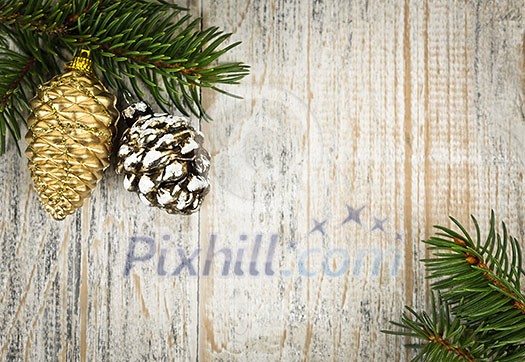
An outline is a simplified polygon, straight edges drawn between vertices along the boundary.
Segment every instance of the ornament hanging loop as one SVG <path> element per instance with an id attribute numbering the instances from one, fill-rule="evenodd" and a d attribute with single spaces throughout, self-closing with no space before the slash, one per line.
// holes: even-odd
<path id="1" fill-rule="evenodd" d="M 68 64 L 65 67 L 66 70 L 77 70 L 83 72 L 92 73 L 93 69 L 92 62 L 90 58 L 90 50 L 84 49 L 82 49 L 78 55 L 74 57 L 72 61 Z"/>

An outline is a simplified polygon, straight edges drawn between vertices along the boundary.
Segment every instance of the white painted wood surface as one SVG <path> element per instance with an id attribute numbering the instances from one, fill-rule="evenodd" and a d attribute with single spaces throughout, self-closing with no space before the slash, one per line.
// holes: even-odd
<path id="1" fill-rule="evenodd" d="M 412 353 L 403 347 L 404 341 L 379 332 L 409 304 L 423 309 L 426 305 L 424 271 L 418 260 L 426 254 L 419 240 L 430 235 L 434 223 L 448 224 L 448 214 L 466 223 L 471 213 L 485 223 L 492 208 L 518 238 L 525 239 L 524 175 L 525 161 L 525 2 L 521 0 L 493 1 L 292 1 L 201 1 L 189 2 L 190 12 L 203 16 L 204 26 L 217 25 L 235 34 L 231 37 L 244 43 L 226 56 L 252 65 L 251 75 L 233 91 L 245 98 L 239 101 L 205 91 L 205 103 L 215 122 L 202 125 L 213 160 L 213 188 L 199 214 L 188 217 L 169 215 L 142 205 L 136 196 L 126 192 L 111 168 L 85 207 L 62 223 L 46 217 L 31 186 L 25 160 L 11 147 L 0 163 L 0 360 L 21 361 L 406 361 Z M 228 275 L 221 275 L 228 252 L 232 255 Z M 193 255 L 190 268 L 179 264 Z M 211 260 L 208 251 L 214 247 L 216 254 Z"/>

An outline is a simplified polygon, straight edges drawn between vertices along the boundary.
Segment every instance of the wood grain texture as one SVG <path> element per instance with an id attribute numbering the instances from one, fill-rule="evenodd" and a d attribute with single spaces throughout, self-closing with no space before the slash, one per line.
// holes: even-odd
<path id="1" fill-rule="evenodd" d="M 482 1 L 277 1 L 204 0 L 188 2 L 191 13 L 203 16 L 203 26 L 217 25 L 234 33 L 231 40 L 244 42 L 224 59 L 244 61 L 252 66 L 250 75 L 240 86 L 228 89 L 244 97 L 243 101 L 204 91 L 205 104 L 215 121 L 202 125 L 213 161 L 211 175 L 213 187 L 199 214 L 189 217 L 169 215 L 142 205 L 136 196 L 125 191 L 111 167 L 85 207 L 62 223 L 46 217 L 30 184 L 26 163 L 12 145 L 0 164 L 0 329 L 0 360 L 25 361 L 406 361 L 411 354 L 401 340 L 380 333 L 407 303 L 423 309 L 427 303 L 425 273 L 418 260 L 427 253 L 419 240 L 430 235 L 434 224 L 448 224 L 448 214 L 466 223 L 472 213 L 485 225 L 491 208 L 519 239 L 525 239 L 524 179 L 525 157 L 525 2 L 512 0 L 494 2 Z M 126 264 L 130 257 L 145 259 Z"/>

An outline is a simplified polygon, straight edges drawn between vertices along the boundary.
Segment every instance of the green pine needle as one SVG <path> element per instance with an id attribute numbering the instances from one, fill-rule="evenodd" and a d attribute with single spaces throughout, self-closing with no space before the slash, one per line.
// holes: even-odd
<path id="1" fill-rule="evenodd" d="M 190 16 L 184 8 L 159 0 L 77 0 L 73 1 L 59 0 L 0 0 L 0 153 L 4 153 L 7 134 L 17 141 L 20 137 L 20 126 L 27 115 L 28 97 L 32 96 L 36 86 L 62 71 L 62 65 L 81 49 L 90 49 L 96 72 L 115 93 L 129 92 L 139 99 L 150 93 L 161 109 L 172 103 L 184 115 L 192 113 L 200 117 L 209 118 L 202 106 L 200 88 L 209 88 L 230 95 L 221 85 L 237 84 L 248 74 L 249 66 L 239 62 L 217 64 L 220 57 L 237 46 L 239 42 L 228 44 L 230 34 L 224 33 L 215 27 L 201 30 L 201 20 Z"/>
<path id="2" fill-rule="evenodd" d="M 520 283 L 525 274 L 522 264 L 522 256 L 519 241 L 508 234 L 506 226 L 502 224 L 501 233 L 496 229 L 494 213 L 492 213 L 487 237 L 482 239 L 479 225 L 476 219 L 472 218 L 477 235 L 473 238 L 458 221 L 450 218 L 460 232 L 441 226 L 436 226 L 438 233 L 425 241 L 433 255 L 429 258 L 423 260 L 432 282 L 432 289 L 438 294 L 438 298 L 434 298 L 431 306 L 432 318 L 424 312 L 417 312 L 407 307 L 408 313 L 403 314 L 401 322 L 391 322 L 402 330 L 384 332 L 412 337 L 421 341 L 417 346 L 419 353 L 413 361 L 525 361 L 525 297 Z"/>

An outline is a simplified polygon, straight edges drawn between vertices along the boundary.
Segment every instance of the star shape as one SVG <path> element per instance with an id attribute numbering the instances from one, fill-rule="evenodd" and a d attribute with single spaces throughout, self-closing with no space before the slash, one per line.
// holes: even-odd
<path id="1" fill-rule="evenodd" d="M 387 220 L 387 218 L 385 218 L 382 220 L 375 217 L 373 217 L 374 221 L 374 225 L 370 231 L 379 230 L 383 232 L 385 232 L 384 228 L 384 224 Z"/>
<path id="2" fill-rule="evenodd" d="M 313 219 L 315 225 L 310 232 L 311 233 L 315 232 L 316 231 L 320 232 L 321 234 L 325 235 L 324 228 L 324 226 L 327 221 L 328 220 L 324 220 L 320 222 L 315 219 Z"/>
<path id="3" fill-rule="evenodd" d="M 366 207 L 364 205 L 360 208 L 356 209 L 350 206 L 346 205 L 348 213 L 348 215 L 345 219 L 342 224 L 345 224 L 351 221 L 353 221 L 360 225 L 361 225 L 360 215 L 361 211 Z"/>
<path id="4" fill-rule="evenodd" d="M 401 233 L 397 232 L 396 231 L 396 236 L 395 240 L 398 241 L 402 241 L 403 239 L 403 237 Z"/>

